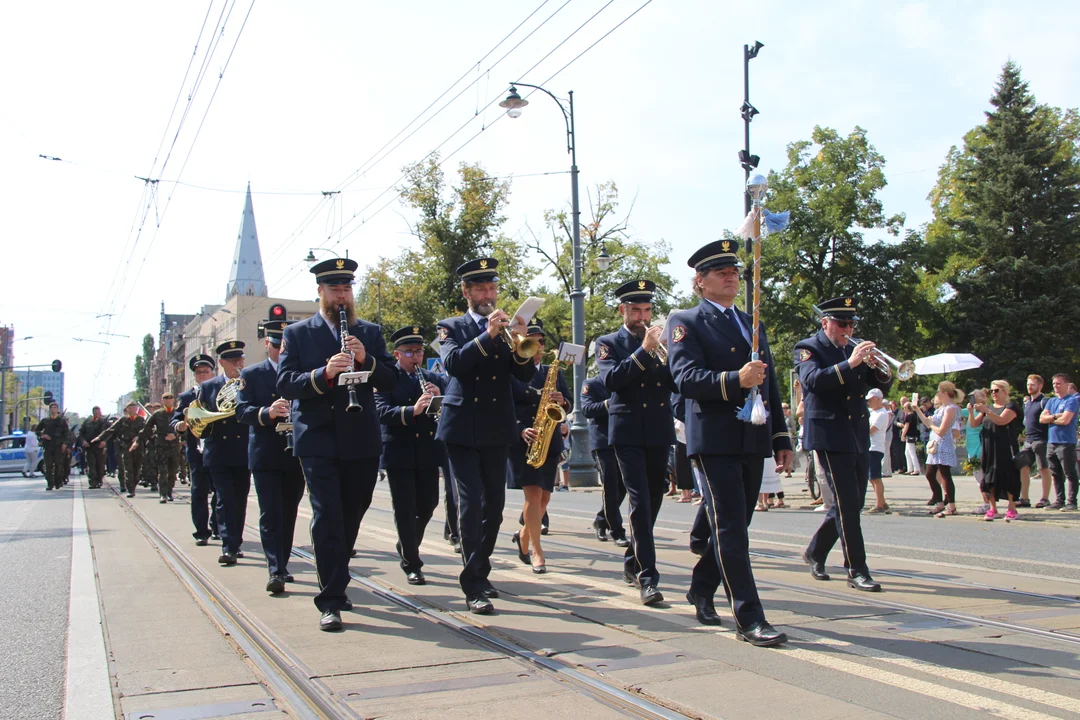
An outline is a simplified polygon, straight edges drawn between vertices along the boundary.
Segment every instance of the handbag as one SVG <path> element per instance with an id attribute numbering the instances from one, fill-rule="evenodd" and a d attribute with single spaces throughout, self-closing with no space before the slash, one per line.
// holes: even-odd
<path id="1" fill-rule="evenodd" d="M 1035 461 L 1035 455 L 1033 450 L 1029 448 L 1025 448 L 1012 457 L 1012 463 L 1016 469 L 1021 470 L 1026 467 L 1030 467 Z"/>
<path id="2" fill-rule="evenodd" d="M 926 451 L 928 455 L 937 453 L 940 439 L 937 435 L 932 434 L 926 445 Z"/>

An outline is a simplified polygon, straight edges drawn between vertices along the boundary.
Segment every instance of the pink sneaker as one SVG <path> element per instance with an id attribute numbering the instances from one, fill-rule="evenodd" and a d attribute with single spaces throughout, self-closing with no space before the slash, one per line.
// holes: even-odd
<path id="1" fill-rule="evenodd" d="M 984 520 L 989 521 L 996 519 L 998 515 L 995 510 L 991 507 L 984 516 Z"/>
<path id="2" fill-rule="evenodd" d="M 1018 518 L 1018 513 L 1014 510 L 1011 509 L 1006 512 L 1005 517 L 1006 522 L 1013 520 Z"/>

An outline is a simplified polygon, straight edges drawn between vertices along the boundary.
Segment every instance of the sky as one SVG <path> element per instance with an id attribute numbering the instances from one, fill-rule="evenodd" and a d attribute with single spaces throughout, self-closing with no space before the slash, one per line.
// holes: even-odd
<path id="1" fill-rule="evenodd" d="M 847 134 L 860 125 L 887 161 L 883 206 L 915 228 L 931 218 L 926 198 L 947 151 L 982 120 L 1003 62 L 1015 60 L 1039 102 L 1065 108 L 1080 105 L 1080 43 L 1075 42 L 1080 6 L 1071 2 L 735 2 L 683 0 L 415 0 L 409 3 L 261 0 L 60 2 L 7 4 L 0 30 L 0 226 L 5 270 L 0 288 L 0 324 L 15 326 L 17 364 L 64 361 L 68 408 L 85 414 L 92 404 L 110 405 L 133 386 L 133 362 L 146 332 L 156 336 L 160 309 L 185 315 L 223 299 L 249 181 L 268 284 L 274 297 L 311 299 L 316 291 L 303 259 L 311 247 L 322 258 L 347 251 L 364 266 L 417 242 L 408 231 L 411 215 L 393 193 L 403 166 L 438 150 L 450 175 L 460 162 L 481 163 L 492 175 L 514 176 L 504 232 L 514 236 L 542 227 L 544 210 L 569 206 L 569 159 L 561 111 L 549 97 L 535 94 L 520 118 L 509 120 L 497 106 L 513 80 L 542 85 L 563 99 L 573 90 L 583 207 L 586 190 L 610 179 L 618 185 L 634 238 L 671 243 L 674 275 L 683 277 L 688 255 L 741 222 L 743 174 L 735 155 L 742 145 L 743 44 L 765 43 L 750 65 L 751 101 L 760 112 L 751 127 L 751 147 L 765 170 L 784 167 L 786 146 L 822 124 Z M 141 177 L 159 180 L 153 197 Z"/>

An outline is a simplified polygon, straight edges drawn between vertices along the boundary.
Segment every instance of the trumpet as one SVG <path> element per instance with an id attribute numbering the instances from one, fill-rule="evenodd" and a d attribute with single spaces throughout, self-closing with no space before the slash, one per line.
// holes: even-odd
<path id="1" fill-rule="evenodd" d="M 658 361 L 666 365 L 668 361 L 668 351 L 666 345 L 661 341 L 654 350 L 649 351 L 650 355 L 658 359 Z M 650 327 L 661 327 L 661 338 L 663 335 L 664 324 L 658 323 Z"/>
<path id="2" fill-rule="evenodd" d="M 511 332 L 508 325 L 502 327 L 502 337 L 519 358 L 532 358 L 540 349 L 539 341 L 526 335 Z"/>
<path id="3" fill-rule="evenodd" d="M 896 369 L 898 379 L 902 381 L 906 381 L 912 378 L 915 373 L 915 366 L 912 360 L 898 361 L 879 349 L 874 347 L 872 357 L 868 362 L 871 366 L 880 371 L 891 374 L 890 366 Z M 849 337 L 849 344 L 856 345 L 864 341 L 859 338 Z"/>

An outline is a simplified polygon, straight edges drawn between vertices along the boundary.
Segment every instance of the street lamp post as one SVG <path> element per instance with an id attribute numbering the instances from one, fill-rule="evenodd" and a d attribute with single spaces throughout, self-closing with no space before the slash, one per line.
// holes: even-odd
<path id="1" fill-rule="evenodd" d="M 543 92 L 556 102 L 563 114 L 566 128 L 568 152 L 571 156 L 573 289 L 570 295 L 572 310 L 572 340 L 575 345 L 585 346 L 584 293 L 582 287 L 582 255 L 580 235 L 580 218 L 578 172 L 576 160 L 576 141 L 574 120 L 573 91 L 569 92 L 566 104 L 551 92 L 542 87 L 520 82 L 514 82 L 506 99 L 500 104 L 511 118 L 517 118 L 528 102 L 519 95 L 516 86 L 526 87 Z M 571 418 L 571 452 L 569 465 L 571 486 L 594 486 L 598 483 L 595 466 L 588 453 L 588 430 L 583 413 L 580 408 L 581 389 L 585 378 L 586 363 L 582 362 L 573 366 L 573 383 L 576 400 Z"/>
<path id="2" fill-rule="evenodd" d="M 749 62 L 756 57 L 763 46 L 762 42 L 756 41 L 754 46 L 744 45 L 744 101 L 740 109 L 744 124 L 744 149 L 738 153 L 739 162 L 745 173 L 744 181 L 749 181 L 751 171 L 758 166 L 760 158 L 750 153 L 750 124 L 752 120 L 759 112 L 749 101 Z M 752 296 L 752 279 L 748 268 L 745 278 L 745 302 L 744 307 L 749 308 Z M 744 199 L 744 214 L 749 214 L 752 207 L 752 201 L 748 193 Z M 753 251 L 753 239 L 746 238 L 746 256 L 751 258 Z"/>

